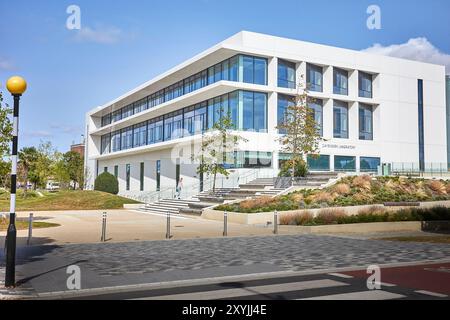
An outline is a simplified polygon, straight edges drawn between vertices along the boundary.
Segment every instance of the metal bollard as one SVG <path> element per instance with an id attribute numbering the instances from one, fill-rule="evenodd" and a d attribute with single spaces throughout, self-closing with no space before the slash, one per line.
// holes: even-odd
<path id="1" fill-rule="evenodd" d="M 274 229 L 273 233 L 276 234 L 278 234 L 278 212 L 276 211 L 274 211 Z"/>
<path id="2" fill-rule="evenodd" d="M 168 210 L 167 214 L 167 218 L 166 231 L 166 239 L 170 239 L 171 237 L 170 230 L 171 232 L 170 227 L 170 213 Z"/>
<path id="3" fill-rule="evenodd" d="M 30 213 L 29 218 L 29 223 L 28 234 L 27 245 L 31 245 L 32 243 L 32 235 L 33 219 L 33 213 Z"/>
<path id="4" fill-rule="evenodd" d="M 101 242 L 106 242 L 106 229 L 107 213 L 105 212 L 103 212 L 102 221 L 102 229 Z"/>
<path id="5" fill-rule="evenodd" d="M 223 236 L 226 237 L 227 235 L 227 220 L 228 216 L 227 212 L 224 212 L 224 225 Z"/>

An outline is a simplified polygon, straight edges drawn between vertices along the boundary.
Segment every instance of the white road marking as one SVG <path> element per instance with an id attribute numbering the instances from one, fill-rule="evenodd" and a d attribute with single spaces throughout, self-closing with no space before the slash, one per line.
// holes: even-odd
<path id="1" fill-rule="evenodd" d="M 398 294 L 388 292 L 381 290 L 371 290 L 369 291 L 355 292 L 340 294 L 321 296 L 314 297 L 302 299 L 297 300 L 388 300 L 395 299 L 404 298 L 405 296 Z"/>
<path id="2" fill-rule="evenodd" d="M 444 294 L 438 293 L 433 292 L 424 290 L 418 290 L 414 292 L 418 293 L 431 296 L 436 297 L 444 298 L 448 297 L 448 296 Z"/>
<path id="3" fill-rule="evenodd" d="M 349 279 L 353 278 L 353 276 L 348 275 L 340 273 L 331 273 L 327 274 L 329 275 L 342 278 Z"/>
<path id="4" fill-rule="evenodd" d="M 252 287 L 236 288 L 198 292 L 179 294 L 139 298 L 135 300 L 211 300 L 227 298 L 239 297 L 257 295 L 261 294 L 280 293 L 284 292 L 304 290 L 333 287 L 348 286 L 348 284 L 332 280 L 326 279 L 324 280 L 319 280 L 307 281 L 290 283 L 256 286 Z"/>

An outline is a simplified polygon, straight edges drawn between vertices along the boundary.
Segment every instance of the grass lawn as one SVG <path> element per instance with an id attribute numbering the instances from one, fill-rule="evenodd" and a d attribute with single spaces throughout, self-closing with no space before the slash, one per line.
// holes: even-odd
<path id="1" fill-rule="evenodd" d="M 66 190 L 53 193 L 42 192 L 43 196 L 41 197 L 35 195 L 31 197 L 23 198 L 19 194 L 17 198 L 16 211 L 47 211 L 70 210 L 92 210 L 115 209 L 122 209 L 124 204 L 129 204 L 138 203 L 138 202 L 118 196 L 98 191 L 71 191 Z M 9 212 L 9 196 L 3 195 L 0 199 L 0 212 Z"/>
<path id="2" fill-rule="evenodd" d="M 59 224 L 43 222 L 33 222 L 33 228 L 48 228 L 61 226 Z M 26 221 L 16 221 L 15 225 L 17 230 L 24 230 L 28 229 L 29 225 L 30 224 Z M 1 219 L 0 222 L 0 231 L 6 231 L 8 227 L 9 223 L 9 220 L 5 219 Z"/>
<path id="3" fill-rule="evenodd" d="M 375 239 L 378 240 L 396 241 L 407 242 L 416 242 L 437 243 L 441 243 L 450 244 L 450 235 L 441 235 L 439 236 L 417 236 L 399 237 L 381 238 Z"/>

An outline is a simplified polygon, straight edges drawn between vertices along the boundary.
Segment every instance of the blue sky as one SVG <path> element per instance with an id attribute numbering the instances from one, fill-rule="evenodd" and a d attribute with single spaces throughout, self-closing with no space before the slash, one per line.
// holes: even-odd
<path id="1" fill-rule="evenodd" d="M 67 151 L 72 141 L 80 141 L 83 130 L 85 113 L 94 107 L 107 102 L 241 30 L 247 30 L 358 50 L 366 49 L 376 44 L 381 45 L 371 49 L 382 53 L 450 65 L 450 24 L 448 20 L 450 0 L 411 1 L 349 0 L 344 1 L 258 0 L 187 0 L 181 1 L 107 0 L 49 0 L 33 1 L 15 0 L 13 6 L 10 1 L 0 0 L 0 90 L 4 92 L 7 102 L 12 104 L 3 83 L 12 75 L 19 74 L 27 79 L 30 87 L 22 99 L 21 120 L 20 124 L 21 134 L 20 146 L 36 145 L 41 140 L 50 140 L 61 151 Z M 381 10 L 382 30 L 369 30 L 366 26 L 367 15 L 366 10 L 370 4 L 377 4 Z M 81 9 L 81 31 L 66 29 L 67 7 L 72 4 L 78 5 Z"/>

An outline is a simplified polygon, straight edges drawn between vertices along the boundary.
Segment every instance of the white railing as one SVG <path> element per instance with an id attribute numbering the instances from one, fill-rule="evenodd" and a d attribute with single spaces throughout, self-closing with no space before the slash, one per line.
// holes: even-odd
<path id="1" fill-rule="evenodd" d="M 271 178 L 276 177 L 276 173 L 271 169 L 237 169 L 227 177 L 220 175 L 216 177 L 215 188 L 218 189 L 228 189 L 239 188 L 240 185 L 248 183 L 259 178 Z M 119 195 L 144 203 L 149 204 L 157 201 L 161 199 L 172 199 L 178 196 L 175 186 L 169 188 L 165 188 L 158 191 L 140 192 L 121 192 Z M 179 196 L 182 199 L 189 199 L 201 193 L 201 186 L 199 181 L 197 183 L 189 185 L 184 185 Z M 212 176 L 207 176 L 203 181 L 203 192 L 212 190 L 213 188 L 214 180 Z"/>

